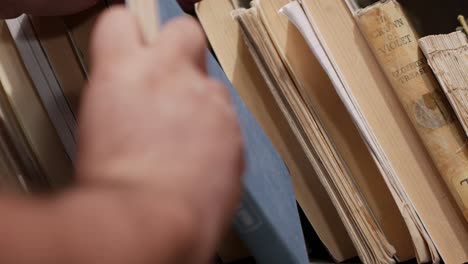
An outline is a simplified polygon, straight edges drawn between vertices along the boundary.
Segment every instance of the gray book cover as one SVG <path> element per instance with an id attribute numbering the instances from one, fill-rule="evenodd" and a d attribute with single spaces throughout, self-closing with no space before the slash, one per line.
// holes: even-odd
<path id="1" fill-rule="evenodd" d="M 239 116 L 246 143 L 247 167 L 244 180 L 245 184 L 244 197 L 238 209 L 234 222 L 235 226 L 241 237 L 252 252 L 258 263 L 272 264 L 277 263 L 285 264 L 294 263 L 308 263 L 305 244 L 294 193 L 288 170 L 279 155 L 250 112 L 228 80 L 217 62 L 212 55 L 208 54 L 207 58 L 209 71 L 211 76 L 225 83 L 230 89 L 237 112 Z M 160 0 L 160 6 L 161 18 L 164 22 L 174 17 L 184 14 L 175 0 Z"/>

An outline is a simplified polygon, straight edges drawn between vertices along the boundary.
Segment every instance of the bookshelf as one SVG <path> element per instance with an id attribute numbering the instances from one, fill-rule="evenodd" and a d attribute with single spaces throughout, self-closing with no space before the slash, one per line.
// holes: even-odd
<path id="1" fill-rule="evenodd" d="M 413 242 L 417 253 L 426 258 L 442 256 L 449 263 L 468 261 L 468 229 L 453 199 L 440 197 L 452 197 L 403 109 L 388 80 L 362 34 L 347 1 L 311 0 L 294 1 L 282 0 L 255 0 L 259 14 L 254 28 L 242 27 L 230 16 L 234 8 L 230 0 L 204 0 L 197 10 L 211 47 L 207 58 L 209 75 L 225 83 L 231 93 L 246 141 L 247 166 L 244 183 L 245 194 L 233 221 L 233 228 L 258 263 L 298 263 L 329 264 L 334 258 L 345 263 L 362 263 L 356 255 L 371 257 L 401 254 L 408 264 L 416 263 Z M 49 140 L 55 149 L 54 153 L 65 165 L 57 167 L 52 159 L 40 158 L 46 156 L 43 146 L 36 142 L 29 155 L 43 154 L 35 162 L 46 163 L 49 176 L 44 184 L 58 188 L 69 183 L 70 179 L 56 178 L 60 174 L 71 175 L 76 144 L 77 109 L 82 86 L 87 80 L 89 34 L 97 14 L 105 7 L 104 3 L 84 13 L 64 18 L 40 18 L 24 16 L 7 22 L 20 57 L 14 60 L 19 66 L 23 60 L 25 68 L 19 68 L 27 81 L 21 85 L 37 92 L 37 103 L 43 103 L 42 116 L 47 119 Z M 422 1 L 416 0 L 403 3 L 409 15 L 415 18 L 417 30 L 426 34 L 451 30 L 456 24 L 442 18 L 437 27 L 428 27 L 426 21 L 432 19 L 433 11 L 421 12 Z M 159 1 L 159 18 L 162 23 L 183 14 L 175 1 Z M 434 3 L 445 13 L 468 11 L 466 2 L 451 1 Z M 276 12 L 292 1 L 301 9 L 292 9 L 280 16 Z M 263 24 L 260 39 L 251 38 L 258 26 Z M 289 79 L 288 93 L 277 83 Z M 377 1 L 354 1 L 364 7 Z M 263 41 L 268 41 L 270 49 L 259 49 Z M 446 233 L 454 239 L 449 244 Z M 267 74 L 277 70 L 277 76 Z M 50 36 L 51 27 L 56 32 Z M 240 4 L 246 1 L 233 1 Z"/>

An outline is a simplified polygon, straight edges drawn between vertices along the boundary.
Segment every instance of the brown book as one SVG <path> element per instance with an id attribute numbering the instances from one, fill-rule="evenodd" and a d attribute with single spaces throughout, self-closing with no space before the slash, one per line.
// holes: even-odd
<path id="1" fill-rule="evenodd" d="M 234 18 L 239 22 L 247 45 L 260 71 L 276 101 L 305 152 L 308 159 L 316 171 L 320 181 L 325 188 L 340 216 L 354 244 L 359 256 L 367 263 L 379 262 L 384 263 L 393 263 L 393 257 L 396 253 L 395 249 L 386 238 L 356 185 L 347 166 L 332 141 L 319 118 L 314 110 L 306 106 L 298 90 L 298 86 L 302 86 L 297 78 L 293 78 L 294 72 L 286 68 L 272 41 L 261 19 L 261 9 L 258 1 L 252 1 L 249 9 L 237 9 L 232 13 Z"/>
<path id="2" fill-rule="evenodd" d="M 278 12 L 284 5 L 288 4 L 288 0 L 259 0 L 258 2 L 263 14 L 264 22 L 274 43 L 288 68 L 297 79 L 297 88 L 305 102 L 306 107 L 315 112 L 327 133 L 349 170 L 352 178 L 365 201 L 389 242 L 395 247 L 397 258 L 402 261 L 414 258 L 415 254 L 409 232 L 394 199 L 384 180 L 380 171 L 346 108 L 336 92 L 328 76 L 311 51 L 301 34 L 287 18 Z"/>
<path id="3" fill-rule="evenodd" d="M 464 263 L 468 258 L 468 227 L 454 200 L 450 196 L 449 192 L 414 128 L 402 107 L 390 84 L 360 31 L 351 10 L 356 6 L 350 1 L 306 0 L 291 3 L 299 6 L 295 10 L 298 14 L 302 12 L 303 20 L 295 21 L 332 81 L 336 90 L 353 119 L 383 173 L 384 178 L 402 213 L 412 235 L 414 244 L 418 246 L 418 256 L 421 261 L 438 261 L 439 252 L 446 263 Z"/>
<path id="4" fill-rule="evenodd" d="M 51 122 L 35 89 L 19 55 L 12 37 L 5 22 L 0 22 L 0 57 L 2 58 L 1 65 L 2 70 L 0 74 L 2 87 L 7 101 L 15 115 L 19 126 L 31 151 L 31 155 L 30 160 L 36 160 L 37 164 L 37 172 L 35 174 L 40 180 L 42 174 L 49 187 L 56 188 L 69 184 L 73 173 L 71 162 L 67 155 L 54 127 Z M 36 164 L 35 162 L 31 161 L 27 164 Z M 24 173 L 31 172 L 30 170 Z"/>
<path id="5" fill-rule="evenodd" d="M 462 125 L 466 135 L 468 135 L 468 100 L 467 96 L 468 84 L 468 38 L 461 30 L 450 34 L 434 35 L 424 37 L 419 40 L 419 44 L 427 59 L 429 65 L 433 71 L 439 82 L 445 95 L 449 101 L 459 120 Z"/>
<path id="6" fill-rule="evenodd" d="M 468 222 L 468 184 L 460 184 L 468 180 L 468 147 L 465 136 L 458 121 L 454 117 L 438 83 L 433 74 L 418 44 L 418 34 L 411 25 L 402 8 L 396 0 L 387 0 L 373 5 L 359 11 L 356 16 L 359 25 L 370 46 L 408 115 L 440 173 L 451 191 Z"/>
<path id="7" fill-rule="evenodd" d="M 80 102 L 81 92 L 86 83 L 87 76 L 86 71 L 82 66 L 78 54 L 76 54 L 75 49 L 68 35 L 68 29 L 62 18 L 58 17 L 31 17 L 30 19 L 37 37 L 43 49 L 56 76 L 64 95 L 66 98 L 76 117 Z"/>
<path id="8" fill-rule="evenodd" d="M 196 8 L 198 16 L 221 65 L 228 77 L 260 124 L 277 148 L 290 170 L 297 199 L 315 230 L 334 258 L 340 261 L 345 260 L 356 255 L 353 245 L 336 210 L 306 156 L 300 144 L 288 124 L 285 117 L 279 108 L 253 60 L 245 43 L 242 38 L 240 26 L 232 18 L 230 13 L 235 9 L 229 0 L 204 0 Z"/>
<path id="9" fill-rule="evenodd" d="M 277 86 L 272 84 L 278 83 L 279 91 L 273 90 L 273 94 L 281 94 L 285 84 L 288 90 L 283 96 L 286 101 L 283 112 L 288 118 L 290 125 L 296 132 L 297 138 L 306 133 L 305 143 L 312 139 L 313 144 L 303 144 L 303 147 L 312 146 L 316 151 L 319 146 L 325 152 L 313 151 L 318 154 L 318 162 L 329 160 L 336 168 L 345 165 L 346 171 L 335 171 L 331 174 L 323 173 L 318 174 L 322 180 L 329 178 L 334 179 L 334 189 L 326 188 L 337 206 L 341 208 L 339 212 L 356 202 L 366 205 L 341 217 L 361 255 L 367 255 L 365 259 L 372 259 L 371 254 L 379 255 L 379 250 L 385 248 L 383 240 L 369 247 L 359 246 L 372 240 L 372 235 L 365 232 L 365 225 L 370 224 L 374 221 L 378 222 L 380 235 L 387 238 L 391 245 L 398 249 L 397 254 L 398 259 L 403 261 L 414 258 L 413 246 L 405 223 L 379 171 L 352 121 L 338 97 L 327 75 L 320 66 L 300 34 L 288 21 L 286 17 L 279 15 L 277 10 L 289 2 L 280 0 L 264 1 L 252 1 L 253 8 L 247 11 L 241 9 L 236 12 L 236 17 L 247 16 L 248 19 L 243 19 L 241 25 L 247 33 L 247 39 L 253 39 L 258 34 L 257 40 L 251 41 L 250 46 L 255 46 L 250 50 L 254 57 L 260 57 L 256 60 L 266 80 L 270 79 L 268 72 L 282 76 L 278 81 L 271 80 L 267 81 L 271 89 Z M 357 216 L 365 211 L 372 212 L 366 221 L 359 220 Z M 361 226 L 353 231 L 348 223 L 356 221 L 354 226 Z M 265 48 L 271 50 L 264 55 L 257 51 Z M 290 97 L 294 93 L 301 98 L 295 100 Z M 340 192 L 340 188 L 343 184 L 347 188 L 345 192 Z M 281 99 L 276 98 L 277 104 L 282 105 Z M 303 120 L 297 124 L 294 122 L 295 118 Z M 263 23 L 255 23 L 259 16 Z M 321 139 L 313 139 L 318 133 Z M 331 163 L 323 162 L 325 168 Z M 292 109 L 290 114 L 284 109 Z M 291 78 L 287 82 L 289 74 Z"/>

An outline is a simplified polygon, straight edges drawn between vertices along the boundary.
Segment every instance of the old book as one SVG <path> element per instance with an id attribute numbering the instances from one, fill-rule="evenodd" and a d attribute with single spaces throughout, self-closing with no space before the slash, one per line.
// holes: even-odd
<path id="1" fill-rule="evenodd" d="M 381 241 L 362 248 L 362 243 L 369 243 L 372 239 L 366 231 L 366 225 L 378 222 L 378 227 L 385 226 L 383 230 L 378 229 L 381 237 L 391 236 L 393 242 L 397 243 L 399 251 L 398 260 L 407 260 L 414 257 L 410 238 L 406 227 L 396 206 L 390 207 L 394 202 L 375 164 L 363 143 L 359 156 L 370 157 L 366 161 L 359 164 L 352 157 L 357 155 L 347 155 L 346 151 L 353 152 L 347 145 L 343 144 L 343 138 L 331 137 L 329 131 L 325 129 L 324 122 L 334 131 L 339 126 L 346 132 L 345 141 L 354 142 L 355 151 L 359 150 L 358 143 L 361 139 L 351 120 L 346 123 L 346 119 L 340 118 L 340 124 L 336 120 L 337 116 L 342 116 L 346 111 L 339 113 L 336 104 L 329 105 L 327 110 L 322 106 L 321 111 L 330 114 L 321 119 L 315 109 L 316 104 L 311 104 L 310 100 L 318 100 L 310 97 L 316 95 L 305 90 L 317 89 L 324 90 L 323 83 L 321 87 L 312 87 L 305 85 L 310 78 L 300 78 L 285 55 L 279 55 L 284 51 L 281 47 L 272 45 L 279 42 L 268 39 L 276 34 L 283 35 L 288 33 L 280 28 L 267 27 L 267 15 L 273 24 L 279 17 L 276 11 L 288 1 L 252 1 L 253 7 L 247 11 L 242 9 L 236 12 L 236 17 L 240 18 L 241 26 L 246 32 L 249 47 L 257 63 L 274 94 L 281 95 L 275 97 L 278 104 L 283 106 L 283 112 L 296 132 L 296 136 L 301 137 L 299 130 L 307 135 L 303 142 L 312 142 L 302 146 L 312 146 L 312 153 L 318 153 L 317 160 L 329 170 L 318 174 L 324 179 L 334 179 L 327 189 L 342 213 L 355 202 L 365 205 L 349 214 L 341 215 L 361 255 L 365 255 L 364 259 L 375 261 L 380 258 L 375 256 L 387 241 Z M 300 33 L 296 32 L 298 39 L 286 38 L 282 41 L 293 43 L 290 50 L 295 49 L 295 53 L 300 55 L 302 66 L 297 64 L 307 76 L 315 76 L 321 72 L 317 70 L 314 75 L 309 74 L 313 68 L 303 66 L 309 66 L 306 61 L 315 61 L 314 56 L 307 56 L 307 51 L 312 55 L 304 42 L 305 49 L 299 50 L 298 40 L 301 41 Z M 359 220 L 358 214 L 366 212 L 371 216 L 380 215 L 385 211 L 388 213 L 386 218 L 374 219 L 367 217 L 367 221 Z M 330 170 L 329 164 L 339 167 L 344 165 L 348 169 L 344 172 L 337 170 Z M 355 221 L 356 230 L 350 230 L 349 223 Z M 366 197 L 372 198 L 373 206 L 369 208 Z M 327 99 L 322 96 L 323 104 L 327 104 L 333 97 Z M 271 80 L 270 75 L 277 75 L 276 79 L 281 81 Z M 309 105 L 304 102 L 301 98 L 309 98 Z M 362 170 L 356 170 L 357 167 L 368 167 Z M 369 190 L 368 185 L 372 185 L 375 189 Z M 329 83 L 330 92 L 335 92 Z M 294 119 L 299 119 L 299 124 L 294 123 Z M 340 187 L 345 186 L 345 191 L 340 191 Z M 320 133 L 320 140 L 314 137 Z M 290 114 L 284 109 L 292 109 Z M 329 148 L 326 144 L 337 146 Z M 259 21 L 261 16 L 264 26 Z M 279 51 L 276 56 L 275 47 Z M 275 87 L 279 87 L 279 91 L 275 91 Z M 290 31 L 288 36 L 294 35 Z M 280 102 L 285 99 L 286 103 Z M 356 133 L 352 134 L 353 128 Z M 336 141 L 332 139 L 342 139 Z M 364 196 L 363 189 L 366 191 Z"/>
<path id="2" fill-rule="evenodd" d="M 257 1 L 251 1 L 252 7 L 248 9 L 238 9 L 233 12 L 233 16 L 240 24 L 249 50 L 276 101 L 286 118 L 295 135 L 301 143 L 309 161 L 313 166 L 339 214 L 361 258 L 367 263 L 392 263 L 396 252 L 394 248 L 387 240 L 368 207 L 355 183 L 347 167 L 324 128 L 315 111 L 307 108 L 297 89 L 298 81 L 293 78 L 284 65 L 272 42 L 262 21 Z"/>
<path id="3" fill-rule="evenodd" d="M 34 29 L 29 17 L 25 14 L 15 19 L 7 20 L 7 24 L 17 50 L 23 62 L 36 93 L 38 94 L 57 133 L 61 141 L 65 147 L 66 152 L 70 159 L 74 160 L 76 144 L 76 127 L 77 125 L 75 117 L 66 98 L 54 71 L 39 41 L 36 36 Z"/>
<path id="4" fill-rule="evenodd" d="M 398 99 L 361 33 L 350 9 L 353 7 L 352 1 L 301 0 L 292 2 L 286 12 L 303 34 L 314 53 L 330 77 L 337 92 L 353 119 L 383 173 L 384 178 L 406 221 L 417 249 L 417 255 L 421 261 L 437 261 L 439 251 L 446 263 L 460 263 L 468 260 L 468 234 L 466 224 L 455 203 L 443 182 L 442 178 L 435 168 L 425 148 L 407 117 Z"/>
<path id="5" fill-rule="evenodd" d="M 468 184 L 460 184 L 468 180 L 466 172 L 468 168 L 468 147 L 465 136 L 462 132 L 460 125 L 454 116 L 425 58 L 418 45 L 418 34 L 411 25 L 403 10 L 396 0 L 388 0 L 375 4 L 357 12 L 356 16 L 358 24 L 397 95 L 435 164 L 468 221 Z"/>
<path id="6" fill-rule="evenodd" d="M 328 76 L 310 50 L 302 36 L 292 23 L 288 21 L 287 17 L 277 12 L 290 1 L 284 0 L 257 0 L 264 19 L 264 23 L 286 67 L 291 74 L 296 79 L 297 89 L 304 100 L 305 106 L 315 112 L 331 141 L 334 145 L 348 168 L 353 179 L 362 196 L 389 242 L 395 247 L 397 259 L 403 261 L 414 258 L 415 254 L 409 232 L 398 208 L 374 160 L 353 121 L 337 94 Z"/>
<path id="7" fill-rule="evenodd" d="M 364 117 L 362 112 L 354 97 L 350 92 L 348 86 L 336 70 L 334 65 L 317 35 L 315 29 L 310 26 L 314 24 L 313 17 L 309 15 L 311 25 L 303 9 L 306 3 L 302 6 L 297 2 L 292 2 L 284 7 L 281 12 L 289 18 L 298 28 L 301 32 L 319 61 L 329 76 L 338 94 L 344 103 L 348 111 L 351 113 L 353 120 L 359 129 L 364 139 L 382 172 L 382 175 L 393 197 L 397 204 L 404 219 L 411 236 L 417 258 L 422 262 L 427 262 L 434 258 L 438 260 L 436 249 L 412 205 L 406 193 L 402 188 L 398 180 L 394 169 L 388 160 L 387 154 L 383 151 L 381 146 L 368 122 Z M 431 258 L 432 252 L 436 255 Z"/>
<path id="8" fill-rule="evenodd" d="M 24 174 L 24 178 L 29 178 L 28 182 L 43 188 L 51 187 L 56 188 L 62 187 L 70 183 L 72 172 L 71 162 L 67 155 L 47 114 L 40 99 L 37 94 L 33 84 L 30 79 L 16 48 L 15 43 L 7 27 L 6 23 L 2 21 L 0 24 L 0 56 L 2 59 L 0 66 L 1 69 L 0 74 L 2 90 L 1 101 L 5 108 L 8 104 L 11 108 L 11 114 L 7 114 L 2 118 L 10 118 L 10 123 L 17 122 L 16 128 L 10 124 L 10 129 L 14 129 L 15 133 L 10 133 L 10 143 L 14 145 L 16 150 L 19 154 L 17 159 L 22 159 L 21 166 L 25 169 L 20 169 Z M 11 121 L 13 114 L 17 121 Z M 1 129 L 7 129 L 6 126 Z"/>
<path id="9" fill-rule="evenodd" d="M 458 31 L 450 34 L 435 35 L 424 37 L 419 40 L 419 44 L 427 59 L 430 66 L 438 80 L 445 94 L 464 129 L 465 132 L 468 136 L 468 100 L 467 96 L 468 88 L 468 39 L 465 33 Z M 468 179 L 465 179 L 467 185 Z M 464 191 L 468 192 L 468 188 Z"/>
<path id="10" fill-rule="evenodd" d="M 270 92 L 251 56 L 245 43 L 242 38 L 240 26 L 232 18 L 230 13 L 235 9 L 229 0 L 203 0 L 196 8 L 198 16 L 222 66 L 227 76 L 277 148 L 284 159 L 291 173 L 297 199 L 315 230 L 330 252 L 336 259 L 341 261 L 356 255 L 355 250 L 343 224 L 339 218 L 338 214 L 320 181 L 311 165 L 307 160 L 305 154 Z"/>

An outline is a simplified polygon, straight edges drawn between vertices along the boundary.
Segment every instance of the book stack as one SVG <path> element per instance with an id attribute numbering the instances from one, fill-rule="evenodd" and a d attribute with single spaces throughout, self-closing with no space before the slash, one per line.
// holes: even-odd
<path id="1" fill-rule="evenodd" d="M 204 0 L 196 6 L 196 11 L 214 51 L 227 76 L 280 152 L 290 170 L 297 199 L 307 218 L 335 261 L 340 262 L 358 256 L 363 263 L 393 263 L 414 260 L 420 263 L 463 263 L 468 261 L 468 187 L 467 112 L 468 49 L 464 18 L 460 16 L 461 28 L 457 29 L 457 14 L 468 13 L 468 3 L 461 1 L 409 1 L 385 0 L 380 1 L 326 0 Z M 431 8 L 444 7 L 436 20 L 420 10 L 423 5 Z"/>

